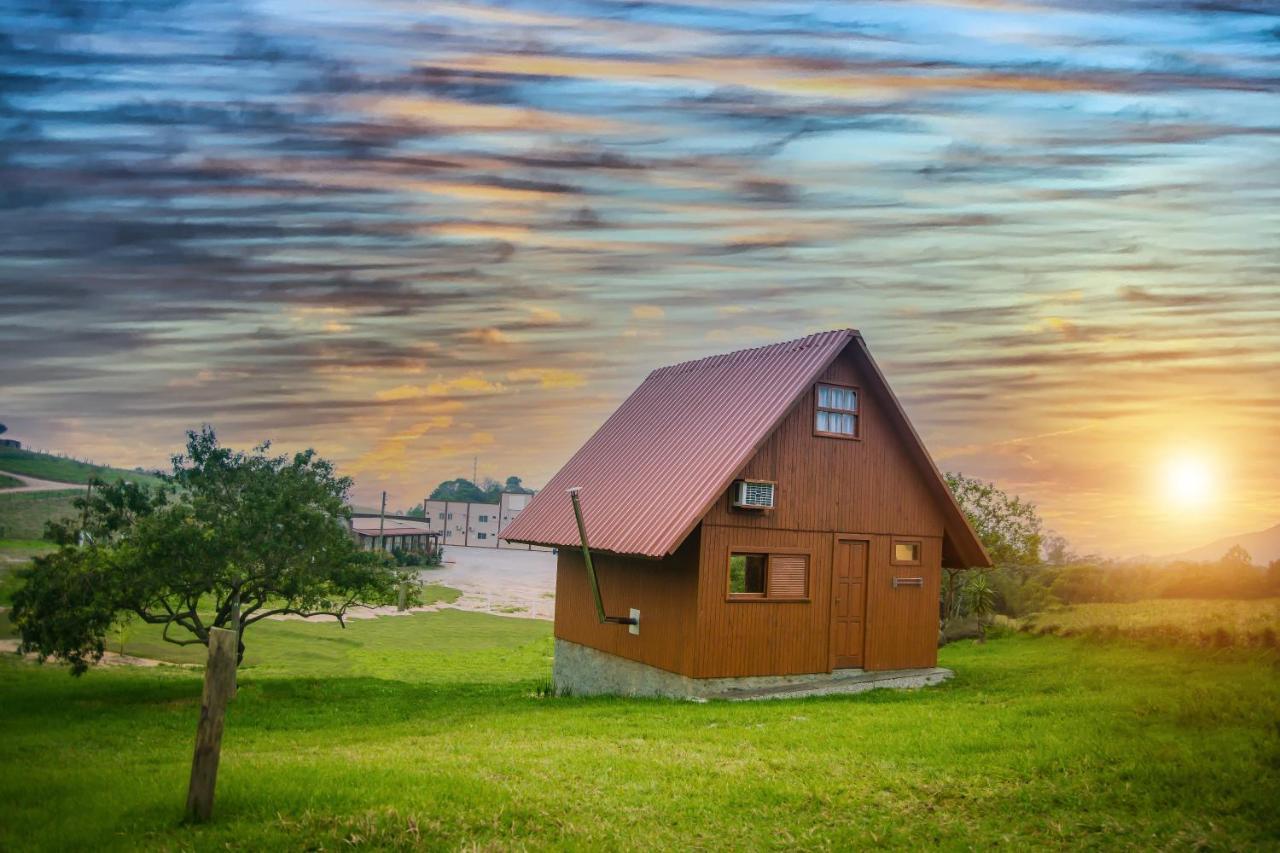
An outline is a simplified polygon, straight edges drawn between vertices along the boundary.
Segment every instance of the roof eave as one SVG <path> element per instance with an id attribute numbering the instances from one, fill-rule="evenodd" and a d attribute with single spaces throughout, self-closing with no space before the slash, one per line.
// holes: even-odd
<path id="1" fill-rule="evenodd" d="M 908 446 L 933 487 L 943 512 L 945 529 L 960 557 L 972 568 L 990 568 L 993 564 L 975 531 L 960 507 L 937 466 L 911 422 L 884 375 L 876 363 L 860 334 L 855 339 L 860 356 L 865 362 L 870 377 L 875 381 L 878 390 L 889 404 L 888 412 L 909 440 Z"/>
<path id="2" fill-rule="evenodd" d="M 581 550 L 581 544 L 576 542 L 570 543 L 561 543 L 523 539 L 508 539 L 504 537 L 499 537 L 500 541 L 542 547 L 558 549 Z M 670 555 L 622 552 L 592 546 L 590 549 L 593 554 L 606 554 L 614 556 L 638 558 L 650 560 L 660 560 Z"/>

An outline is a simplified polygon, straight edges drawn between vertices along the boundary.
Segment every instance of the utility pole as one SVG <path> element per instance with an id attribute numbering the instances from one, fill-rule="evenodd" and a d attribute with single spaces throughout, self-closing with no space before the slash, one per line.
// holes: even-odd
<path id="1" fill-rule="evenodd" d="M 378 542 L 379 549 L 385 551 L 385 540 L 384 536 L 385 516 L 387 494 L 385 490 L 382 493 Z"/>
<path id="2" fill-rule="evenodd" d="M 478 456 L 473 456 L 473 470 L 472 483 L 478 486 L 477 475 L 478 477 Z"/>
<path id="3" fill-rule="evenodd" d="M 93 478 L 90 477 L 86 488 L 85 501 L 85 506 L 82 518 L 82 522 L 78 537 L 78 544 L 83 546 L 88 538 L 85 529 L 87 525 L 87 517 L 89 509 L 89 502 L 92 495 L 93 482 Z"/>

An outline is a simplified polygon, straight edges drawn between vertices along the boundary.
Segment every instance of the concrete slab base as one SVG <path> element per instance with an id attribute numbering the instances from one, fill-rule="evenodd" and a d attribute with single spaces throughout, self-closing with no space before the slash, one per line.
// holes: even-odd
<path id="1" fill-rule="evenodd" d="M 837 670 L 833 672 L 784 676 L 694 679 L 558 638 L 555 642 L 554 683 L 558 693 L 570 695 L 622 695 L 696 699 L 755 700 L 858 693 L 879 688 L 917 688 L 940 683 L 953 676 L 953 671 L 940 667 L 889 671 Z"/>

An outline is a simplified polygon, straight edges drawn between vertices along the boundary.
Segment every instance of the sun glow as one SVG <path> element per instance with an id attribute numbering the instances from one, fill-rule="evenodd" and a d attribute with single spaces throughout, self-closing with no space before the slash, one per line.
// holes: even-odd
<path id="1" fill-rule="evenodd" d="M 1188 456 L 1181 456 L 1168 461 L 1165 470 L 1164 486 L 1166 498 L 1173 504 L 1180 507 L 1202 507 L 1213 499 L 1214 476 L 1210 466 L 1204 459 Z"/>

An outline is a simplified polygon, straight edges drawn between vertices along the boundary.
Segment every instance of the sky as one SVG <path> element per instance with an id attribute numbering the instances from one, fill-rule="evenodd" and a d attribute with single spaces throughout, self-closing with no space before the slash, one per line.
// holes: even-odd
<path id="1" fill-rule="evenodd" d="M 1047 524 L 1082 550 L 1118 555 L 1171 552 L 1280 522 L 1280 15 L 1271 0 L 956 0 L 813 4 L 716 0 L 534 3 L 248 0 L 9 1 L 0 11 L 0 419 L 26 444 L 119 465 L 164 466 L 189 429 L 210 422 L 227 444 L 316 448 L 357 479 L 356 499 L 408 508 L 441 480 L 472 474 L 542 484 L 655 366 L 846 326 L 859 328 L 941 468 L 983 478 L 1036 503 Z"/>

